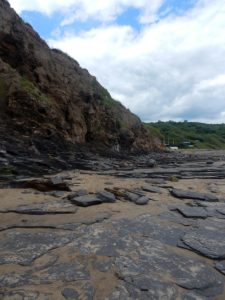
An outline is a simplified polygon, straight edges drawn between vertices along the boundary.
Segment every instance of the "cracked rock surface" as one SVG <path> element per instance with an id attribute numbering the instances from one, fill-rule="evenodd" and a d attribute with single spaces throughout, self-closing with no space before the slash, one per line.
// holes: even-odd
<path id="1" fill-rule="evenodd" d="M 9 188 L 0 190 L 0 299 L 33 300 L 51 299 L 106 300 L 163 300 L 221 300 L 225 299 L 224 285 L 225 281 L 225 204 L 221 199 L 225 199 L 225 179 L 194 178 L 188 179 L 181 179 L 176 182 L 142 177 L 137 178 L 121 177 L 121 171 L 111 173 L 107 171 L 97 174 L 93 171 L 77 172 L 70 171 L 59 175 L 63 178 L 69 176 L 71 193 L 62 193 L 57 199 L 53 193 L 36 193 L 34 189 Z M 217 202 L 207 201 L 205 195 L 209 195 L 213 186 L 217 189 Z M 174 193 L 170 193 L 174 190 L 191 192 L 192 197 L 182 197 L 182 202 Z M 92 200 L 91 206 L 80 205 L 79 201 L 88 203 Z M 137 200 L 145 202 L 138 205 Z M 164 173 L 169 171 L 163 166 Z M 199 162 L 195 168 L 199 170 Z"/>

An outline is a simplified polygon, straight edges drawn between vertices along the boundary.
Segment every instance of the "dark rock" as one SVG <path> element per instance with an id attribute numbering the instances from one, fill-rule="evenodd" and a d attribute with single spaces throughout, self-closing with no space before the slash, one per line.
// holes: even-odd
<path id="1" fill-rule="evenodd" d="M 193 292 L 188 292 L 184 294 L 182 298 L 184 300 L 211 300 L 214 298 L 208 297 L 207 297 L 197 294 Z"/>
<path id="2" fill-rule="evenodd" d="M 139 196 L 145 196 L 145 193 L 142 188 L 136 188 L 134 189 L 128 191 L 132 193 L 133 193 Z"/>
<path id="3" fill-rule="evenodd" d="M 211 297 L 219 295 L 223 292 L 224 280 L 223 276 L 221 275 L 213 269 L 197 259 L 191 259 L 186 256 L 178 254 L 178 253 L 171 251 L 159 242 L 146 237 L 141 243 L 141 252 L 138 260 L 135 259 L 128 255 L 117 257 L 115 263 L 119 278 L 126 280 L 126 278 L 133 277 L 137 278 L 144 275 L 150 281 L 158 275 L 167 274 L 176 285 L 182 287 L 187 290 L 194 291 L 195 294 L 203 296 Z"/>
<path id="4" fill-rule="evenodd" d="M 96 215 L 91 218 L 86 219 L 88 220 L 84 220 L 83 219 L 82 224 L 89 225 L 97 223 L 101 223 L 102 222 L 105 220 L 109 219 L 111 216 L 111 214 L 107 212 L 100 212 L 102 213 L 97 213 Z"/>
<path id="5" fill-rule="evenodd" d="M 79 293 L 75 290 L 71 288 L 65 288 L 61 291 L 63 292 L 61 292 L 65 299 L 67 299 L 71 300 L 78 299 L 79 295 Z"/>
<path id="6" fill-rule="evenodd" d="M 224 259 L 225 257 L 225 233 L 213 230 L 203 229 L 199 229 L 194 231 L 193 231 L 186 234 L 182 237 L 182 241 L 188 248 L 193 250 L 203 255 L 204 256 L 214 259 Z"/>
<path id="7" fill-rule="evenodd" d="M 149 200 L 150 199 L 144 196 L 139 198 L 135 201 L 135 204 L 140 205 L 144 205 L 148 204 Z"/>
<path id="8" fill-rule="evenodd" d="M 171 194 L 175 197 L 183 199 L 191 199 L 204 201 L 213 202 L 219 202 L 219 198 L 214 195 L 202 193 L 187 190 L 175 189 L 176 188 L 172 189 Z"/>
<path id="9" fill-rule="evenodd" d="M 77 209 L 74 205 L 67 201 L 59 200 L 61 201 L 47 201 L 43 203 L 21 205 L 15 208 L 5 209 L 0 210 L 0 213 L 9 213 L 11 212 L 21 214 L 41 215 L 50 214 L 67 214 L 76 213 Z"/>
<path id="10" fill-rule="evenodd" d="M 134 193 L 133 193 L 126 191 L 125 194 L 125 198 L 132 202 L 136 202 L 140 197 L 140 196 Z"/>
<path id="11" fill-rule="evenodd" d="M 0 140 L 8 153 L 20 158 L 21 151 L 26 158 L 30 159 L 28 164 L 23 160 L 17 160 L 17 170 L 23 169 L 27 172 L 39 172 L 53 168 L 51 172 L 57 170 L 71 168 L 71 165 L 87 168 L 94 167 L 90 160 L 89 164 L 83 163 L 84 157 L 77 157 L 81 149 L 86 147 L 95 152 L 116 154 L 125 150 L 129 152 L 149 151 L 160 148 L 159 140 L 148 131 L 138 117 L 133 114 L 120 103 L 113 100 L 111 96 L 86 69 L 82 69 L 76 61 L 58 49 L 50 49 L 29 24 L 25 23 L 10 6 L 7 1 L 3 0 L 0 3 L 0 77 L 3 96 L 1 96 L 0 125 Z M 112 164 L 105 160 L 99 160 L 96 169 L 102 169 L 107 170 L 112 168 Z M 10 142 L 11 138 L 17 139 L 18 143 Z M 148 165 L 152 165 L 153 161 L 148 161 Z M 122 126 L 118 120 L 123 120 Z M 2 142 L 10 140 L 7 144 Z M 43 154 L 45 160 L 41 159 Z"/>
<path id="12" fill-rule="evenodd" d="M 2 295 L 0 293 L 0 299 L 5 300 L 37 300 L 40 295 L 39 296 L 39 292 L 32 292 L 20 290 L 19 291 L 7 292 Z"/>
<path id="13" fill-rule="evenodd" d="M 131 296 L 132 299 L 141 299 L 145 300 L 150 299 L 162 299 L 164 298 L 170 300 L 176 300 L 178 295 L 178 292 L 177 287 L 173 284 L 163 282 L 158 278 L 153 278 L 149 276 L 145 275 L 142 275 L 138 276 L 129 276 L 124 278 L 124 281 L 127 282 L 126 288 Z"/>
<path id="14" fill-rule="evenodd" d="M 31 265 L 34 260 L 44 254 L 48 252 L 48 251 L 57 247 L 63 246 L 70 242 L 74 238 L 74 234 L 69 234 L 67 233 L 61 234 L 53 232 L 49 233 L 44 232 L 26 233 L 13 232 L 9 232 L 5 237 L 5 239 L 0 241 L 0 264 L 9 264 L 11 263 L 23 265 Z"/>
<path id="15" fill-rule="evenodd" d="M 158 217 L 159 220 L 164 221 L 171 222 L 174 224 L 179 224 L 185 226 L 191 226 L 196 227 L 196 222 L 197 224 L 198 220 L 204 220 L 206 219 L 201 219 L 183 218 L 185 217 L 181 214 L 177 214 L 176 210 L 173 206 L 172 211 L 164 212 L 161 213 Z M 171 209 L 170 207 L 169 209 Z"/>
<path id="16" fill-rule="evenodd" d="M 222 202 L 217 203 L 203 202 L 197 204 L 199 205 L 197 206 L 204 207 L 207 212 L 209 216 L 213 217 L 223 218 L 223 215 L 225 218 L 225 203 L 220 203 Z"/>
<path id="17" fill-rule="evenodd" d="M 54 196 L 55 197 L 60 198 L 64 196 L 64 192 L 62 191 L 53 191 L 51 192 L 46 192 L 47 195 Z"/>
<path id="18" fill-rule="evenodd" d="M 222 261 L 218 262 L 217 262 L 215 266 L 217 270 L 224 274 L 225 276 L 225 260 Z"/>
<path id="19" fill-rule="evenodd" d="M 72 262 L 67 263 L 59 263 L 37 272 L 37 273 L 30 271 L 24 271 L 24 273 L 14 273 L 16 272 L 9 273 L 5 276 L 0 276 L 0 287 L 14 287 L 26 285 L 34 285 L 49 284 L 53 283 L 57 281 L 66 282 L 71 282 L 83 280 L 90 280 L 90 275 L 85 266 L 78 263 Z"/>
<path id="20" fill-rule="evenodd" d="M 101 272 L 107 272 L 113 268 L 113 260 L 110 259 L 110 260 L 102 262 L 100 261 L 95 263 L 94 265 L 97 270 Z"/>
<path id="21" fill-rule="evenodd" d="M 79 206 L 86 207 L 94 205 L 102 204 L 104 202 L 101 199 L 94 194 L 91 194 L 87 195 L 76 197 L 69 200 L 74 204 L 78 205 Z"/>
<path id="22" fill-rule="evenodd" d="M 184 217 L 189 218 L 203 218 L 203 219 L 208 217 L 209 215 L 207 211 L 203 208 L 199 207 L 193 207 L 185 205 L 186 206 L 180 207 L 175 208 L 177 211 L 181 213 Z"/>
<path id="23" fill-rule="evenodd" d="M 116 287 L 116 288 L 109 297 L 108 296 L 105 300 L 133 300 L 130 295 L 126 288 L 122 284 Z"/>
<path id="24" fill-rule="evenodd" d="M 85 189 L 81 189 L 77 191 L 70 194 L 69 194 L 67 198 L 70 200 L 76 197 L 88 195 L 88 191 Z"/>
<path id="25" fill-rule="evenodd" d="M 223 231 L 225 227 L 225 219 L 223 218 L 213 217 L 209 217 L 211 218 L 203 219 L 198 219 L 196 223 L 196 227 L 200 229 L 215 230 L 213 231 L 223 232 Z"/>
<path id="26" fill-rule="evenodd" d="M 171 223 L 170 226 L 166 226 L 162 223 L 163 224 L 159 223 L 159 219 L 165 222 L 165 218 L 159 217 L 154 217 L 148 214 L 147 215 L 143 215 L 137 218 L 132 221 L 125 220 L 120 222 L 121 229 L 118 235 L 124 235 L 130 232 L 130 228 L 132 228 L 132 233 L 143 236 L 145 238 L 151 238 L 157 241 L 161 241 L 163 243 L 170 245 L 176 246 L 178 242 L 186 232 L 187 232 L 188 228 L 179 226 L 180 222 L 181 223 L 179 218 L 174 219 L 178 224 Z"/>
<path id="27" fill-rule="evenodd" d="M 151 167 L 152 168 L 157 166 L 157 162 L 153 159 L 151 159 L 146 162 L 146 167 Z"/>
<path id="28" fill-rule="evenodd" d="M 224 206 L 222 207 L 218 207 L 217 206 L 216 211 L 218 211 L 220 214 L 225 215 L 225 207 Z"/>
<path id="29" fill-rule="evenodd" d="M 99 198 L 105 203 L 114 203 L 116 200 L 116 198 L 114 194 L 110 192 L 104 191 L 97 193 L 98 198 Z"/>
<path id="30" fill-rule="evenodd" d="M 60 283 L 60 293 L 65 289 L 71 288 L 78 293 L 77 299 L 92 299 L 99 296 L 98 289 L 95 294 L 94 289 L 90 283 L 91 277 L 88 271 L 88 267 L 102 273 L 102 278 L 113 272 L 118 276 L 118 287 L 105 299 L 112 300 L 141 299 L 145 300 L 166 298 L 165 299 L 213 299 L 221 298 L 224 290 L 224 276 L 212 267 L 206 259 L 200 259 L 196 256 L 190 256 L 187 251 L 177 251 L 176 246 L 178 241 L 193 230 L 188 226 L 182 226 L 179 220 L 189 220 L 174 212 L 169 212 L 174 218 L 168 220 L 162 216 L 155 216 L 147 214 L 136 217 L 132 219 L 112 220 L 103 225 L 97 223 L 87 226 L 74 227 L 74 233 L 69 235 L 65 232 L 37 233 L 37 229 L 32 235 L 25 233 L 16 234 L 12 232 L 2 234 L 5 240 L 0 246 L 0 258 L 8 256 L 7 263 L 17 263 L 25 260 L 26 267 L 13 272 L 3 272 L 0 277 L 0 288 L 31 288 L 35 285 L 49 285 L 55 283 Z M 63 259 L 69 257 L 65 263 L 50 257 L 45 257 L 35 262 L 39 268 L 34 265 L 29 266 L 30 262 L 53 249 L 67 245 L 63 250 Z M 206 222 L 210 226 L 214 223 L 206 219 L 196 220 L 202 227 Z M 221 234 L 221 244 L 225 240 Z M 222 224 L 220 219 L 219 226 L 215 225 L 218 229 Z M 215 247 L 219 241 L 215 238 Z M 60 244 L 65 237 L 64 243 Z M 221 230 L 214 230 L 215 233 Z"/>
<path id="31" fill-rule="evenodd" d="M 148 187 L 144 186 L 142 189 L 147 192 L 155 193 L 162 194 L 163 190 L 161 188 L 153 186 L 146 186 Z"/>
<path id="32" fill-rule="evenodd" d="M 83 288 L 83 291 L 81 297 L 83 297 L 83 299 L 92 300 L 94 299 L 95 291 L 93 286 L 88 282 L 83 286 L 82 290 Z"/>

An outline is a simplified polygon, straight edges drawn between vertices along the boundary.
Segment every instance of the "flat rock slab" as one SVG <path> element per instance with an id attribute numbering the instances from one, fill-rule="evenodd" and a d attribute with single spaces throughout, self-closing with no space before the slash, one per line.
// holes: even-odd
<path id="1" fill-rule="evenodd" d="M 142 189 L 147 192 L 161 194 L 165 191 L 163 189 L 155 186 L 146 186 L 148 187 L 144 186 L 143 185 Z"/>
<path id="2" fill-rule="evenodd" d="M 23 205 L 18 206 L 15 208 L 4 209 L 0 210 L 0 213 L 9 213 L 28 214 L 34 215 L 55 214 L 67 214 L 76 213 L 76 212 L 78 208 L 69 202 L 69 201 L 60 200 L 58 201 L 48 201 L 40 203 Z"/>
<path id="3" fill-rule="evenodd" d="M 202 218 L 204 219 L 208 217 L 209 215 L 209 213 L 203 208 L 199 207 L 195 207 L 184 205 L 186 206 L 178 206 L 171 210 L 175 210 L 182 214 L 184 217 L 189 218 Z"/>
<path id="4" fill-rule="evenodd" d="M 25 285 L 34 285 L 49 284 L 53 283 L 57 281 L 66 282 L 71 282 L 81 280 L 90 280 L 90 274 L 87 269 L 84 265 L 77 262 L 70 262 L 68 263 L 57 263 L 49 267 L 44 269 L 37 272 L 33 271 L 27 271 L 20 273 L 16 274 L 13 272 L 9 273 L 5 276 L 0 276 L 0 288 L 13 287 L 17 287 Z"/>
<path id="5" fill-rule="evenodd" d="M 114 194 L 110 192 L 106 191 L 102 191 L 102 192 L 97 193 L 98 198 L 99 198 L 105 203 L 114 203 L 116 200 L 116 198 Z"/>
<path id="6" fill-rule="evenodd" d="M 38 230 L 42 229 L 55 230 L 53 229 L 72 231 L 76 231 L 76 230 L 80 231 L 80 226 L 83 225 L 91 225 L 96 223 L 100 223 L 110 218 L 111 214 L 107 212 L 100 212 L 88 218 L 89 219 L 85 218 L 83 220 L 75 221 L 70 223 L 60 222 L 62 223 L 48 222 L 40 222 L 42 221 L 37 222 L 28 220 L 24 222 L 13 223 L 5 225 L 6 224 L 0 224 L 0 231 L 5 231 L 11 229 L 38 229 Z"/>
<path id="7" fill-rule="evenodd" d="M 184 199 L 189 199 L 205 201 L 212 202 L 219 202 L 219 198 L 217 196 L 210 194 L 201 193 L 188 190 L 177 189 L 173 188 L 171 192 L 171 195 L 177 198 Z"/>
<path id="8" fill-rule="evenodd" d="M 63 246 L 72 241 L 75 236 L 73 233 L 59 233 L 53 232 L 45 233 L 47 232 L 23 233 L 13 231 L 5 234 L 4 239 L 0 239 L 0 264 L 10 264 L 31 265 L 35 259 L 46 253 L 52 249 Z"/>
<path id="9" fill-rule="evenodd" d="M 161 281 L 159 278 L 152 278 L 149 276 L 145 275 L 141 275 L 139 276 L 128 276 L 123 279 L 126 283 L 126 285 L 125 286 L 131 297 L 131 299 L 164 299 L 173 300 L 177 299 L 178 293 L 178 289 L 175 285 Z"/>
<path id="10" fill-rule="evenodd" d="M 95 194 L 85 194 L 78 196 L 77 197 L 75 193 L 72 197 L 72 195 L 69 195 L 68 199 L 74 204 L 75 204 L 78 206 L 86 207 L 94 205 L 96 205 L 104 203 L 113 203 L 116 201 L 116 197 L 115 196 L 112 192 L 106 191 L 102 191 Z"/>
<path id="11" fill-rule="evenodd" d="M 196 229 L 198 230 L 194 231 L 188 233 L 183 236 L 181 240 L 184 244 L 186 246 L 190 249 L 191 249 L 209 258 L 216 259 L 224 259 L 225 257 L 225 232 L 223 231 L 219 231 L 204 229 Z"/>
<path id="12" fill-rule="evenodd" d="M 199 202 L 197 206 L 205 208 L 209 215 L 213 217 L 213 216 L 219 218 L 217 219 L 225 218 L 225 203 L 217 202 L 218 203 L 204 202 Z"/>
<path id="13" fill-rule="evenodd" d="M 177 249 L 177 243 L 194 230 L 191 226 L 183 226 L 180 220 L 191 221 L 174 212 L 169 212 L 173 217 L 171 222 L 165 218 L 148 214 L 143 215 L 129 219 L 116 219 L 108 221 L 104 224 L 97 223 L 86 226 L 75 227 L 73 233 L 64 232 L 60 230 L 28 233 L 11 232 L 1 233 L 3 241 L 0 245 L 0 263 L 21 264 L 27 268 L 15 268 L 16 272 L 4 270 L 0 277 L 0 291 L 3 286 L 4 292 L 8 293 L 12 291 L 27 290 L 32 289 L 32 293 L 38 291 L 39 285 L 48 285 L 52 289 L 51 283 L 57 288 L 58 298 L 73 299 L 97 299 L 99 290 L 95 292 L 91 282 L 91 271 L 101 275 L 102 281 L 97 283 L 105 284 L 105 278 L 116 280 L 118 286 L 107 295 L 106 299 L 110 300 L 165 299 L 173 300 L 180 299 L 186 300 L 195 299 L 216 299 L 224 292 L 224 278 L 223 274 L 210 265 L 206 259 L 193 255 L 186 251 Z M 195 220 L 194 225 L 198 221 L 205 222 L 210 218 Z M 64 248 L 52 252 L 50 252 L 59 246 Z M 50 295 L 47 299 L 56 299 Z M 220 236 L 220 240 L 225 241 L 224 237 Z M 215 239 L 215 245 L 217 245 L 217 239 Z M 187 246 L 191 251 L 195 250 Z M 46 299 L 40 294 L 40 298 Z M 36 257 L 41 260 L 35 261 Z M 110 276 L 117 276 L 117 279 Z"/>
<path id="14" fill-rule="evenodd" d="M 36 300 L 40 297 L 38 296 L 46 296 L 47 299 L 47 295 L 40 295 L 40 293 L 38 292 L 34 292 L 26 291 L 19 289 L 21 290 L 11 292 L 7 292 L 3 294 L 4 293 L 0 293 L 0 299 L 3 300 Z"/>
<path id="15" fill-rule="evenodd" d="M 193 291 L 193 295 L 198 296 L 215 297 L 223 292 L 224 281 L 224 277 L 222 276 L 211 267 L 206 265 L 197 259 L 192 259 L 176 253 L 165 248 L 162 243 L 156 241 L 151 239 L 146 239 L 140 245 L 141 249 L 139 259 L 138 261 L 130 255 L 122 256 L 116 258 L 116 267 L 118 271 L 118 276 L 125 281 L 129 278 L 131 278 L 135 284 L 135 279 L 141 282 L 136 287 L 139 285 L 139 297 L 133 298 L 131 299 L 156 299 L 153 297 L 145 297 L 146 289 L 147 291 L 146 284 L 151 291 L 151 284 L 146 283 L 152 281 L 154 286 L 153 279 L 165 275 L 172 279 L 169 286 L 166 287 L 166 280 L 158 280 L 158 289 L 156 283 L 154 290 L 155 295 L 161 291 L 162 287 L 164 291 L 170 290 L 171 296 L 172 297 L 167 299 L 176 299 L 176 289 L 173 284 L 176 283 L 176 285 L 188 290 Z M 144 280 L 142 283 L 143 277 L 144 274 Z M 163 283 L 165 283 L 164 288 L 163 287 Z"/>
<path id="16" fill-rule="evenodd" d="M 61 198 L 64 197 L 65 194 L 64 191 L 52 191 L 50 192 L 45 192 L 46 195 L 49 195 L 57 198 Z"/>
<path id="17" fill-rule="evenodd" d="M 217 270 L 218 270 L 225 275 L 225 260 L 222 261 L 218 262 L 217 262 L 215 266 Z"/>
<path id="18" fill-rule="evenodd" d="M 82 195 L 84 196 L 75 197 L 69 200 L 74 204 L 75 204 L 79 206 L 86 207 L 94 205 L 102 204 L 103 202 L 103 200 L 98 197 L 98 196 L 94 194 L 91 194 L 87 195 Z"/>
<path id="19" fill-rule="evenodd" d="M 223 215 L 225 215 L 225 207 L 218 207 L 216 208 L 217 212 L 218 212 Z"/>
<path id="20" fill-rule="evenodd" d="M 76 197 L 87 195 L 88 195 L 88 191 L 85 189 L 79 189 L 79 190 L 72 193 L 67 196 L 67 199 L 70 200 Z"/>
<path id="21" fill-rule="evenodd" d="M 94 288 L 89 282 L 83 283 L 82 281 L 77 283 L 75 282 L 72 284 L 73 288 L 64 288 L 61 292 L 61 293 L 65 299 L 70 300 L 82 299 L 87 300 L 93 300 L 94 298 Z"/>
<path id="22" fill-rule="evenodd" d="M 160 235 L 166 227 L 162 224 L 160 229 L 159 224 L 155 224 L 156 219 L 146 215 L 130 220 L 112 221 L 110 228 L 105 228 L 100 224 L 96 224 L 87 228 L 83 235 L 70 244 L 71 250 L 79 249 L 82 255 L 93 255 L 110 257 L 115 261 L 114 265 L 116 273 L 123 283 L 120 290 L 122 295 L 132 295 L 130 299 L 161 299 L 157 296 L 162 292 L 162 295 L 170 295 L 169 299 L 177 299 L 177 286 L 192 291 L 195 295 L 212 297 L 222 293 L 224 284 L 224 278 L 212 267 L 207 265 L 198 259 L 191 259 L 187 256 L 179 254 L 169 248 L 164 244 L 167 236 L 167 240 L 176 240 L 181 233 L 176 232 L 176 238 L 171 236 L 172 228 L 168 228 L 164 235 Z M 121 293 L 113 293 L 109 299 L 127 299 L 125 298 L 116 298 Z M 165 273 L 167 279 L 162 279 Z M 171 281 L 167 282 L 170 277 Z"/>

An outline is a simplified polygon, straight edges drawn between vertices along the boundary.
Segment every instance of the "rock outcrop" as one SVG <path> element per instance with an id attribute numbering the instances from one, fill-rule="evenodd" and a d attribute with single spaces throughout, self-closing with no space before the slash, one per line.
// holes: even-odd
<path id="1" fill-rule="evenodd" d="M 6 132 L 10 136 L 19 136 L 23 139 L 36 151 L 42 151 L 41 143 L 35 143 L 38 136 L 39 140 L 44 138 L 52 141 L 53 146 L 61 140 L 74 144 L 91 145 L 92 149 L 105 149 L 137 151 L 148 151 L 159 147 L 158 141 L 142 124 L 140 120 L 120 103 L 112 99 L 108 91 L 99 84 L 95 77 L 91 76 L 87 70 L 81 68 L 77 62 L 67 55 L 59 50 L 51 49 L 47 45 L 32 28 L 29 24 L 25 23 L 14 11 L 6 0 L 0 0 L 0 131 L 0 138 L 4 137 Z"/>

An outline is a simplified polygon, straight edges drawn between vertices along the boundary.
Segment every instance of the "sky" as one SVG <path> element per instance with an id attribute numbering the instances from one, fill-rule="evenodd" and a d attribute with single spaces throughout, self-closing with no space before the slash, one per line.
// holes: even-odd
<path id="1" fill-rule="evenodd" d="M 76 59 L 82 67 L 87 68 L 92 75 L 96 76 L 99 82 L 108 89 L 114 99 L 118 100 L 146 122 L 159 120 L 164 121 L 170 120 L 181 121 L 185 120 L 212 123 L 225 123 L 225 0 L 65 0 L 9 0 L 10 4 L 25 21 L 31 24 L 41 37 L 45 39 L 50 47 L 60 49 Z"/>

